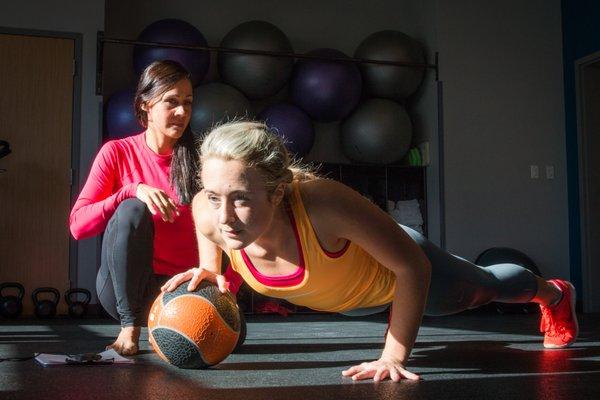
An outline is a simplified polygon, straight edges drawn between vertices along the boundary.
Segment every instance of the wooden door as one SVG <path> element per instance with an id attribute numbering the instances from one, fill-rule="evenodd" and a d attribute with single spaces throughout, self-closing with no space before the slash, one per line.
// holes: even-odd
<path id="1" fill-rule="evenodd" d="M 25 285 L 24 314 L 33 313 L 32 291 L 37 287 L 50 286 L 58 289 L 61 295 L 59 313 L 65 312 L 66 308 L 62 296 L 69 287 L 69 243 L 68 218 L 70 203 L 74 41 L 69 39 L 0 34 L 0 138 L 9 142 L 13 153 L 0 160 L 0 167 L 7 170 L 0 174 L 0 282 L 17 281 Z"/>

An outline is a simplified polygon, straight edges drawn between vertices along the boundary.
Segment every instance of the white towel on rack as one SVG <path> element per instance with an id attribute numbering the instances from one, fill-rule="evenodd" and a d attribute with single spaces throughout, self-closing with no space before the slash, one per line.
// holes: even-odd
<path id="1" fill-rule="evenodd" d="M 395 210 L 392 211 L 392 215 L 396 221 L 404 225 L 412 226 L 414 225 L 418 226 L 423 224 L 423 220 L 418 201 L 419 200 L 413 199 L 412 200 L 398 201 L 396 204 Z"/>
<path id="2" fill-rule="evenodd" d="M 387 199 L 386 205 L 386 209 L 388 213 L 389 213 L 395 209 L 396 207 L 396 203 L 394 201 L 388 200 Z"/>

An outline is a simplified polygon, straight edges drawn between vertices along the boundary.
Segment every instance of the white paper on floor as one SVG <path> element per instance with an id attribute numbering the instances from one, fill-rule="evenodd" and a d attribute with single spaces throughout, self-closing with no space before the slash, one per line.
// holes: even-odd
<path id="1" fill-rule="evenodd" d="M 59 365 L 66 365 L 67 363 L 66 359 L 70 356 L 66 354 L 54 354 L 40 353 L 36 355 L 35 360 L 44 366 Z M 102 357 L 98 362 L 107 362 L 112 360 L 113 364 L 131 364 L 135 362 L 133 359 L 129 359 L 124 357 L 120 355 L 113 349 L 109 349 L 98 354 Z"/>

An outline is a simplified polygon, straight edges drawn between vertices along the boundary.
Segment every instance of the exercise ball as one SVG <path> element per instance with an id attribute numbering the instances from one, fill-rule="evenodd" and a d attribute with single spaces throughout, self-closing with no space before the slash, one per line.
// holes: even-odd
<path id="1" fill-rule="evenodd" d="M 191 128 L 195 135 L 201 135 L 217 124 L 230 121 L 236 118 L 244 118 L 251 117 L 251 105 L 247 98 L 240 92 L 236 89 L 228 85 L 218 82 L 213 82 L 198 86 L 194 90 L 194 98 L 192 108 L 192 115 L 190 123 Z"/>
<path id="2" fill-rule="evenodd" d="M 400 101 L 405 99 L 417 90 L 424 76 L 424 69 L 422 68 L 382 65 L 362 63 L 360 67 L 363 80 L 364 91 L 368 96 L 384 98 Z M 382 61 L 408 62 L 415 63 L 425 63 L 425 54 L 420 44 L 409 36 L 399 31 L 385 30 L 371 34 L 360 43 L 355 52 L 355 58 Z"/>
<path id="3" fill-rule="evenodd" d="M 133 53 L 134 68 L 137 74 L 141 74 L 148 65 L 155 61 L 168 59 L 178 62 L 186 68 L 192 75 L 192 82 L 196 84 L 202 81 L 208 70 L 210 59 L 210 53 L 206 50 L 193 50 L 177 48 L 148 46 L 135 45 Z M 155 22 L 147 26 L 140 34 L 137 39 L 139 41 L 194 46 L 207 46 L 207 41 L 201 32 L 192 25 L 184 21 L 176 19 L 164 19 Z"/>
<path id="4" fill-rule="evenodd" d="M 250 54 L 220 52 L 218 56 L 218 69 L 222 80 L 240 90 L 250 99 L 260 99 L 272 96 L 282 89 L 290 78 L 293 66 L 293 58 Z M 293 53 L 290 41 L 282 31 L 274 25 L 264 21 L 250 21 L 241 24 L 232 29 L 222 40 L 221 47 L 225 48 Z"/>
<path id="5" fill-rule="evenodd" d="M 409 115 L 401 105 L 390 100 L 384 99 L 369 99 L 360 105 L 343 123 L 341 129 L 341 143 L 344 154 L 352 160 L 359 162 L 381 164 L 388 164 L 398 161 L 403 158 L 409 149 L 412 137 L 412 124 Z"/>
<path id="6" fill-rule="evenodd" d="M 221 293 L 215 284 L 203 281 L 195 291 L 191 292 L 187 290 L 188 282 L 184 282 L 171 292 L 162 292 L 153 303 L 148 318 L 149 341 L 156 352 L 161 358 L 171 364 L 181 368 L 204 368 L 217 364 L 223 360 L 233 351 L 237 344 L 242 330 L 242 322 L 239 309 L 232 295 Z"/>
<path id="7" fill-rule="evenodd" d="M 299 157 L 305 156 L 310 150 L 314 142 L 314 129 L 310 117 L 301 109 L 293 104 L 285 103 L 279 103 L 266 108 L 258 115 L 258 119 L 263 121 L 276 133 L 283 138 L 285 144 L 289 152 Z"/>
<path id="8" fill-rule="evenodd" d="M 135 115 L 134 106 L 135 88 L 130 88 L 118 91 L 111 95 L 106 105 L 104 117 L 105 119 L 105 135 L 107 139 L 118 139 L 129 136 L 146 130 L 140 123 Z"/>
<path id="9" fill-rule="evenodd" d="M 477 258 L 474 264 L 484 267 L 488 267 L 492 265 L 503 264 L 515 264 L 529 270 L 536 275 L 541 276 L 539 269 L 531 258 L 523 252 L 512 248 L 504 247 L 496 247 L 485 250 Z M 532 313 L 537 312 L 538 306 L 533 303 L 494 303 L 496 309 L 500 314 L 509 313 Z"/>
<path id="10" fill-rule="evenodd" d="M 362 85 L 360 72 L 356 64 L 350 62 L 316 59 L 301 59 L 296 63 L 290 83 L 290 91 L 292 102 L 304 110 L 314 119 L 320 122 L 331 122 L 343 119 L 354 109 L 360 100 Z M 343 52 L 333 49 L 317 49 L 306 54 L 324 57 L 348 58 Z"/>

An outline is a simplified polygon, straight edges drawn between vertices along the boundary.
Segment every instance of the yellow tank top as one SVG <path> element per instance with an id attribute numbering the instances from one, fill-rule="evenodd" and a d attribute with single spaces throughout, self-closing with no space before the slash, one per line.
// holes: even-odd
<path id="1" fill-rule="evenodd" d="M 296 272 L 289 276 L 262 277 L 242 250 L 230 250 L 228 253 L 231 265 L 254 290 L 266 296 L 284 299 L 294 304 L 321 311 L 340 312 L 361 308 L 378 306 L 392 302 L 395 288 L 395 274 L 379 263 L 369 254 L 355 243 L 349 242 L 343 250 L 336 254 L 328 253 L 321 247 L 305 209 L 300 194 L 298 182 L 294 181 L 289 201 L 290 218 L 296 231 L 299 255 L 302 264 Z M 287 280 L 293 284 L 283 286 L 279 284 L 266 284 L 265 281 L 272 282 Z"/>

